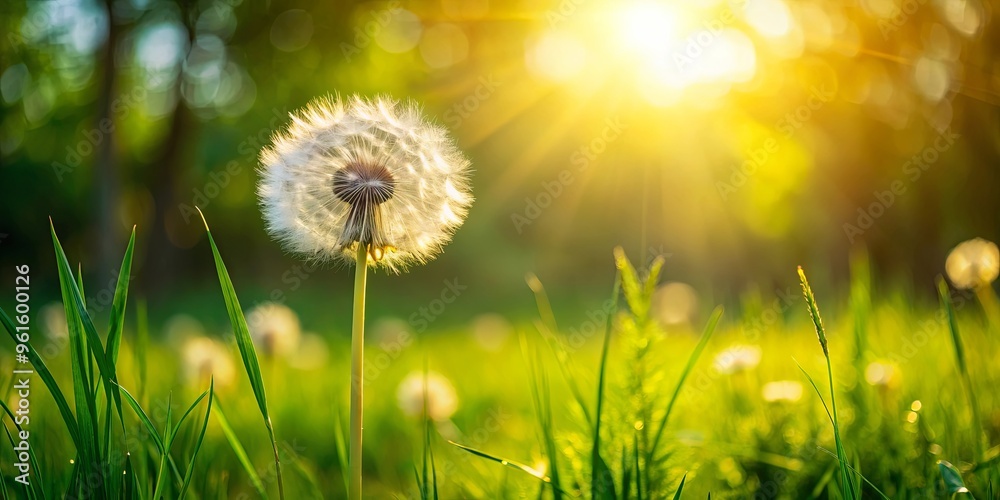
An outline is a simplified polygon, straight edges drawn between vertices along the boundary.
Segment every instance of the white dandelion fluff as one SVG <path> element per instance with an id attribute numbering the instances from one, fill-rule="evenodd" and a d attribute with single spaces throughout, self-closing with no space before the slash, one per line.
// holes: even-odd
<path id="1" fill-rule="evenodd" d="M 796 381 L 784 380 L 780 381 L 767 382 L 762 388 L 762 396 L 765 401 L 770 402 L 795 402 L 801 399 L 803 392 L 802 384 Z"/>
<path id="2" fill-rule="evenodd" d="M 734 345 L 722 351 L 715 357 L 714 364 L 719 373 L 724 374 L 730 374 L 755 369 L 760 362 L 762 354 L 761 350 L 758 346 L 738 345 Z"/>
<path id="3" fill-rule="evenodd" d="M 975 238 L 961 243 L 954 248 L 947 257 L 945 266 L 948 277 L 958 289 L 973 289 L 986 286 L 995 281 L 1000 273 L 1000 248 L 993 242 L 980 238 Z"/>
<path id="4" fill-rule="evenodd" d="M 455 389 L 450 380 L 438 373 L 432 371 L 427 373 L 425 383 L 425 373 L 414 371 L 407 375 L 400 384 L 397 390 L 397 401 L 401 410 L 408 416 L 414 417 L 423 415 L 426 393 L 427 416 L 436 421 L 446 421 L 457 411 L 458 401 Z"/>
<path id="5" fill-rule="evenodd" d="M 184 378 L 188 383 L 196 385 L 206 384 L 213 376 L 217 386 L 225 387 L 231 385 L 235 377 L 235 369 L 229 351 L 220 343 L 212 339 L 198 336 L 186 339 L 182 347 L 182 373 Z"/>
<path id="6" fill-rule="evenodd" d="M 247 324 L 254 343 L 261 347 L 263 351 L 269 355 L 287 356 L 297 352 L 302 334 L 299 318 L 293 310 L 282 304 L 267 302 L 259 305 L 250 310 L 246 316 Z"/>
<path id="7" fill-rule="evenodd" d="M 372 99 L 328 97 L 315 100 L 293 115 L 289 128 L 274 135 L 272 144 L 261 152 L 261 176 L 258 192 L 268 231 L 289 250 L 315 259 L 354 262 L 359 244 L 367 246 L 369 262 L 397 272 L 411 264 L 423 263 L 435 257 L 463 221 L 472 202 L 468 177 L 471 164 L 453 143 L 446 130 L 425 120 L 416 104 L 380 97 Z"/>

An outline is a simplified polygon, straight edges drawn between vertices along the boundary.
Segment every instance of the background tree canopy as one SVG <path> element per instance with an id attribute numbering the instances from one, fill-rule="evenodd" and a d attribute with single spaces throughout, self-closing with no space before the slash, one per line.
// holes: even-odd
<path id="1" fill-rule="evenodd" d="M 957 242 L 976 236 L 998 240 L 999 71 L 996 67 L 997 32 L 991 21 L 993 5 L 975 0 L 814 2 L 769 0 L 656 3 L 492 1 L 390 2 L 71 0 L 3 3 L 1 172 L 6 195 L 0 200 L 0 231 L 5 255 L 48 266 L 46 217 L 51 216 L 71 254 L 91 256 L 83 268 L 103 284 L 131 227 L 138 224 L 137 289 L 153 297 L 182 283 L 201 283 L 210 265 L 194 205 L 205 210 L 234 269 L 249 269 L 261 293 L 286 286 L 296 262 L 266 237 L 256 204 L 257 154 L 272 132 L 288 124 L 288 114 L 321 94 L 385 94 L 414 99 L 453 132 L 474 162 L 477 203 L 445 257 L 400 282 L 403 289 L 458 275 L 478 284 L 482 301 L 527 300 L 522 278 L 526 270 L 574 287 L 569 298 L 602 296 L 610 279 L 609 249 L 619 243 L 636 255 L 667 254 L 666 276 L 691 283 L 703 293 L 731 296 L 751 283 L 787 282 L 790 265 L 806 264 L 824 281 L 844 279 L 851 247 L 867 245 L 878 271 L 924 284 L 941 271 L 945 255 Z M 315 286 L 330 287 L 336 270 L 322 270 Z"/>

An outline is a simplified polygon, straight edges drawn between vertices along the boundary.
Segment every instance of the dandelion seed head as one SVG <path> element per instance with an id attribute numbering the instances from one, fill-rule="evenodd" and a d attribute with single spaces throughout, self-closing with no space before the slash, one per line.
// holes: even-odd
<path id="1" fill-rule="evenodd" d="M 63 304 L 55 302 L 44 305 L 40 310 L 39 317 L 44 331 L 48 339 L 55 340 L 68 339 L 69 334 L 68 329 L 68 325 Z"/>
<path id="2" fill-rule="evenodd" d="M 995 243 L 981 238 L 975 238 L 959 244 L 951 251 L 946 260 L 945 267 L 949 280 L 959 289 L 972 289 L 986 286 L 995 281 L 1000 273 L 1000 250 Z"/>
<path id="3" fill-rule="evenodd" d="M 796 381 L 785 380 L 781 381 L 775 381 L 766 383 L 762 388 L 762 396 L 765 401 L 770 402 L 795 402 L 802 398 L 803 392 L 802 384 Z"/>
<path id="4" fill-rule="evenodd" d="M 268 355 L 275 356 L 288 356 L 294 354 L 297 350 L 302 336 L 300 322 L 296 313 L 285 305 L 269 302 L 265 302 L 253 308 L 246 316 L 247 323 L 253 342 Z"/>
<path id="5" fill-rule="evenodd" d="M 184 341 L 182 348 L 182 374 L 185 381 L 192 385 L 198 385 L 207 384 L 210 379 L 214 377 L 215 384 L 219 387 L 229 386 L 234 381 L 235 369 L 229 351 L 220 343 L 207 337 L 190 337 Z"/>
<path id="6" fill-rule="evenodd" d="M 258 194 L 268 231 L 290 251 L 317 260 L 336 260 L 353 264 L 359 244 L 367 246 L 369 262 L 395 272 L 434 259 L 464 220 L 472 201 L 468 178 L 470 165 L 444 129 L 426 120 L 415 103 L 397 101 L 387 97 L 369 99 L 355 96 L 347 100 L 336 97 L 319 98 L 292 115 L 290 126 L 274 135 L 271 145 L 262 150 Z"/>
<path id="7" fill-rule="evenodd" d="M 762 354 L 761 349 L 755 346 L 739 345 L 734 345 L 722 351 L 715 357 L 714 364 L 719 373 L 726 374 L 730 374 L 755 369 L 760 362 Z"/>
<path id="8" fill-rule="evenodd" d="M 444 421 L 450 419 L 457 409 L 458 402 L 456 393 L 453 385 L 447 378 L 437 372 L 428 372 L 425 379 L 425 374 L 421 371 L 414 371 L 407 375 L 400 384 L 397 391 L 397 401 L 401 410 L 408 416 L 417 417 L 423 415 L 426 392 L 427 414 L 433 421 Z"/>
<path id="9" fill-rule="evenodd" d="M 886 389 L 891 389 L 897 387 L 900 382 L 899 368 L 894 363 L 879 361 L 875 361 L 867 365 L 864 375 L 866 380 L 870 385 Z"/>

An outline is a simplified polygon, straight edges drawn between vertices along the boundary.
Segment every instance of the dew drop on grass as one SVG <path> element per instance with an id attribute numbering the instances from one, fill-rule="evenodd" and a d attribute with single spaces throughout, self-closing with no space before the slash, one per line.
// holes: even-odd
<path id="1" fill-rule="evenodd" d="M 914 412 L 918 412 L 922 408 L 922 404 L 920 400 L 916 400 L 911 403 L 911 410 Z"/>

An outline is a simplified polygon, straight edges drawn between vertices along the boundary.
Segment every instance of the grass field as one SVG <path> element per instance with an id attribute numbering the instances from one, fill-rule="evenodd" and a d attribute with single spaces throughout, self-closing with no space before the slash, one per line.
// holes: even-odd
<path id="1" fill-rule="evenodd" d="M 1000 432 L 996 324 L 989 324 L 992 290 L 957 292 L 941 281 L 939 303 L 917 298 L 919 294 L 870 286 L 865 258 L 855 258 L 852 289 L 816 298 L 825 323 L 811 321 L 809 303 L 800 293 L 747 293 L 732 310 L 704 313 L 695 325 L 661 326 L 665 305 L 655 300 L 660 262 L 636 271 L 620 251 L 615 254 L 619 277 L 607 302 L 590 311 L 552 311 L 544 285 L 531 275 L 524 293 L 536 295 L 539 317 L 509 324 L 499 316 L 483 317 L 468 325 L 416 336 L 405 321 L 371 318 L 367 350 L 364 459 L 365 495 L 372 498 L 717 498 L 943 498 L 956 495 L 996 498 L 1000 477 Z M 35 334 L 32 342 L 36 358 L 30 405 L 31 486 L 15 482 L 17 429 L 8 415 L 3 421 L 11 445 L 2 447 L 4 498 L 138 497 L 344 497 L 350 344 L 330 331 L 304 337 L 296 350 L 282 348 L 281 320 L 244 320 L 224 266 L 219 268 L 236 334 L 208 342 L 188 320 L 149 325 L 143 303 L 127 300 L 127 279 L 119 283 L 109 317 L 89 318 L 82 300 L 82 288 L 56 242 L 69 336 Z M 19 397 L 13 389 L 3 398 L 10 411 L 16 411 Z M 14 338 L 16 316 L 3 315 L 4 324 Z M 130 243 L 123 272 L 127 273 L 132 251 Z M 280 460 L 281 480 L 275 472 L 275 453 Z M 800 285 L 790 269 L 788 286 Z M 262 324 L 272 325 L 274 331 L 258 333 Z"/>

